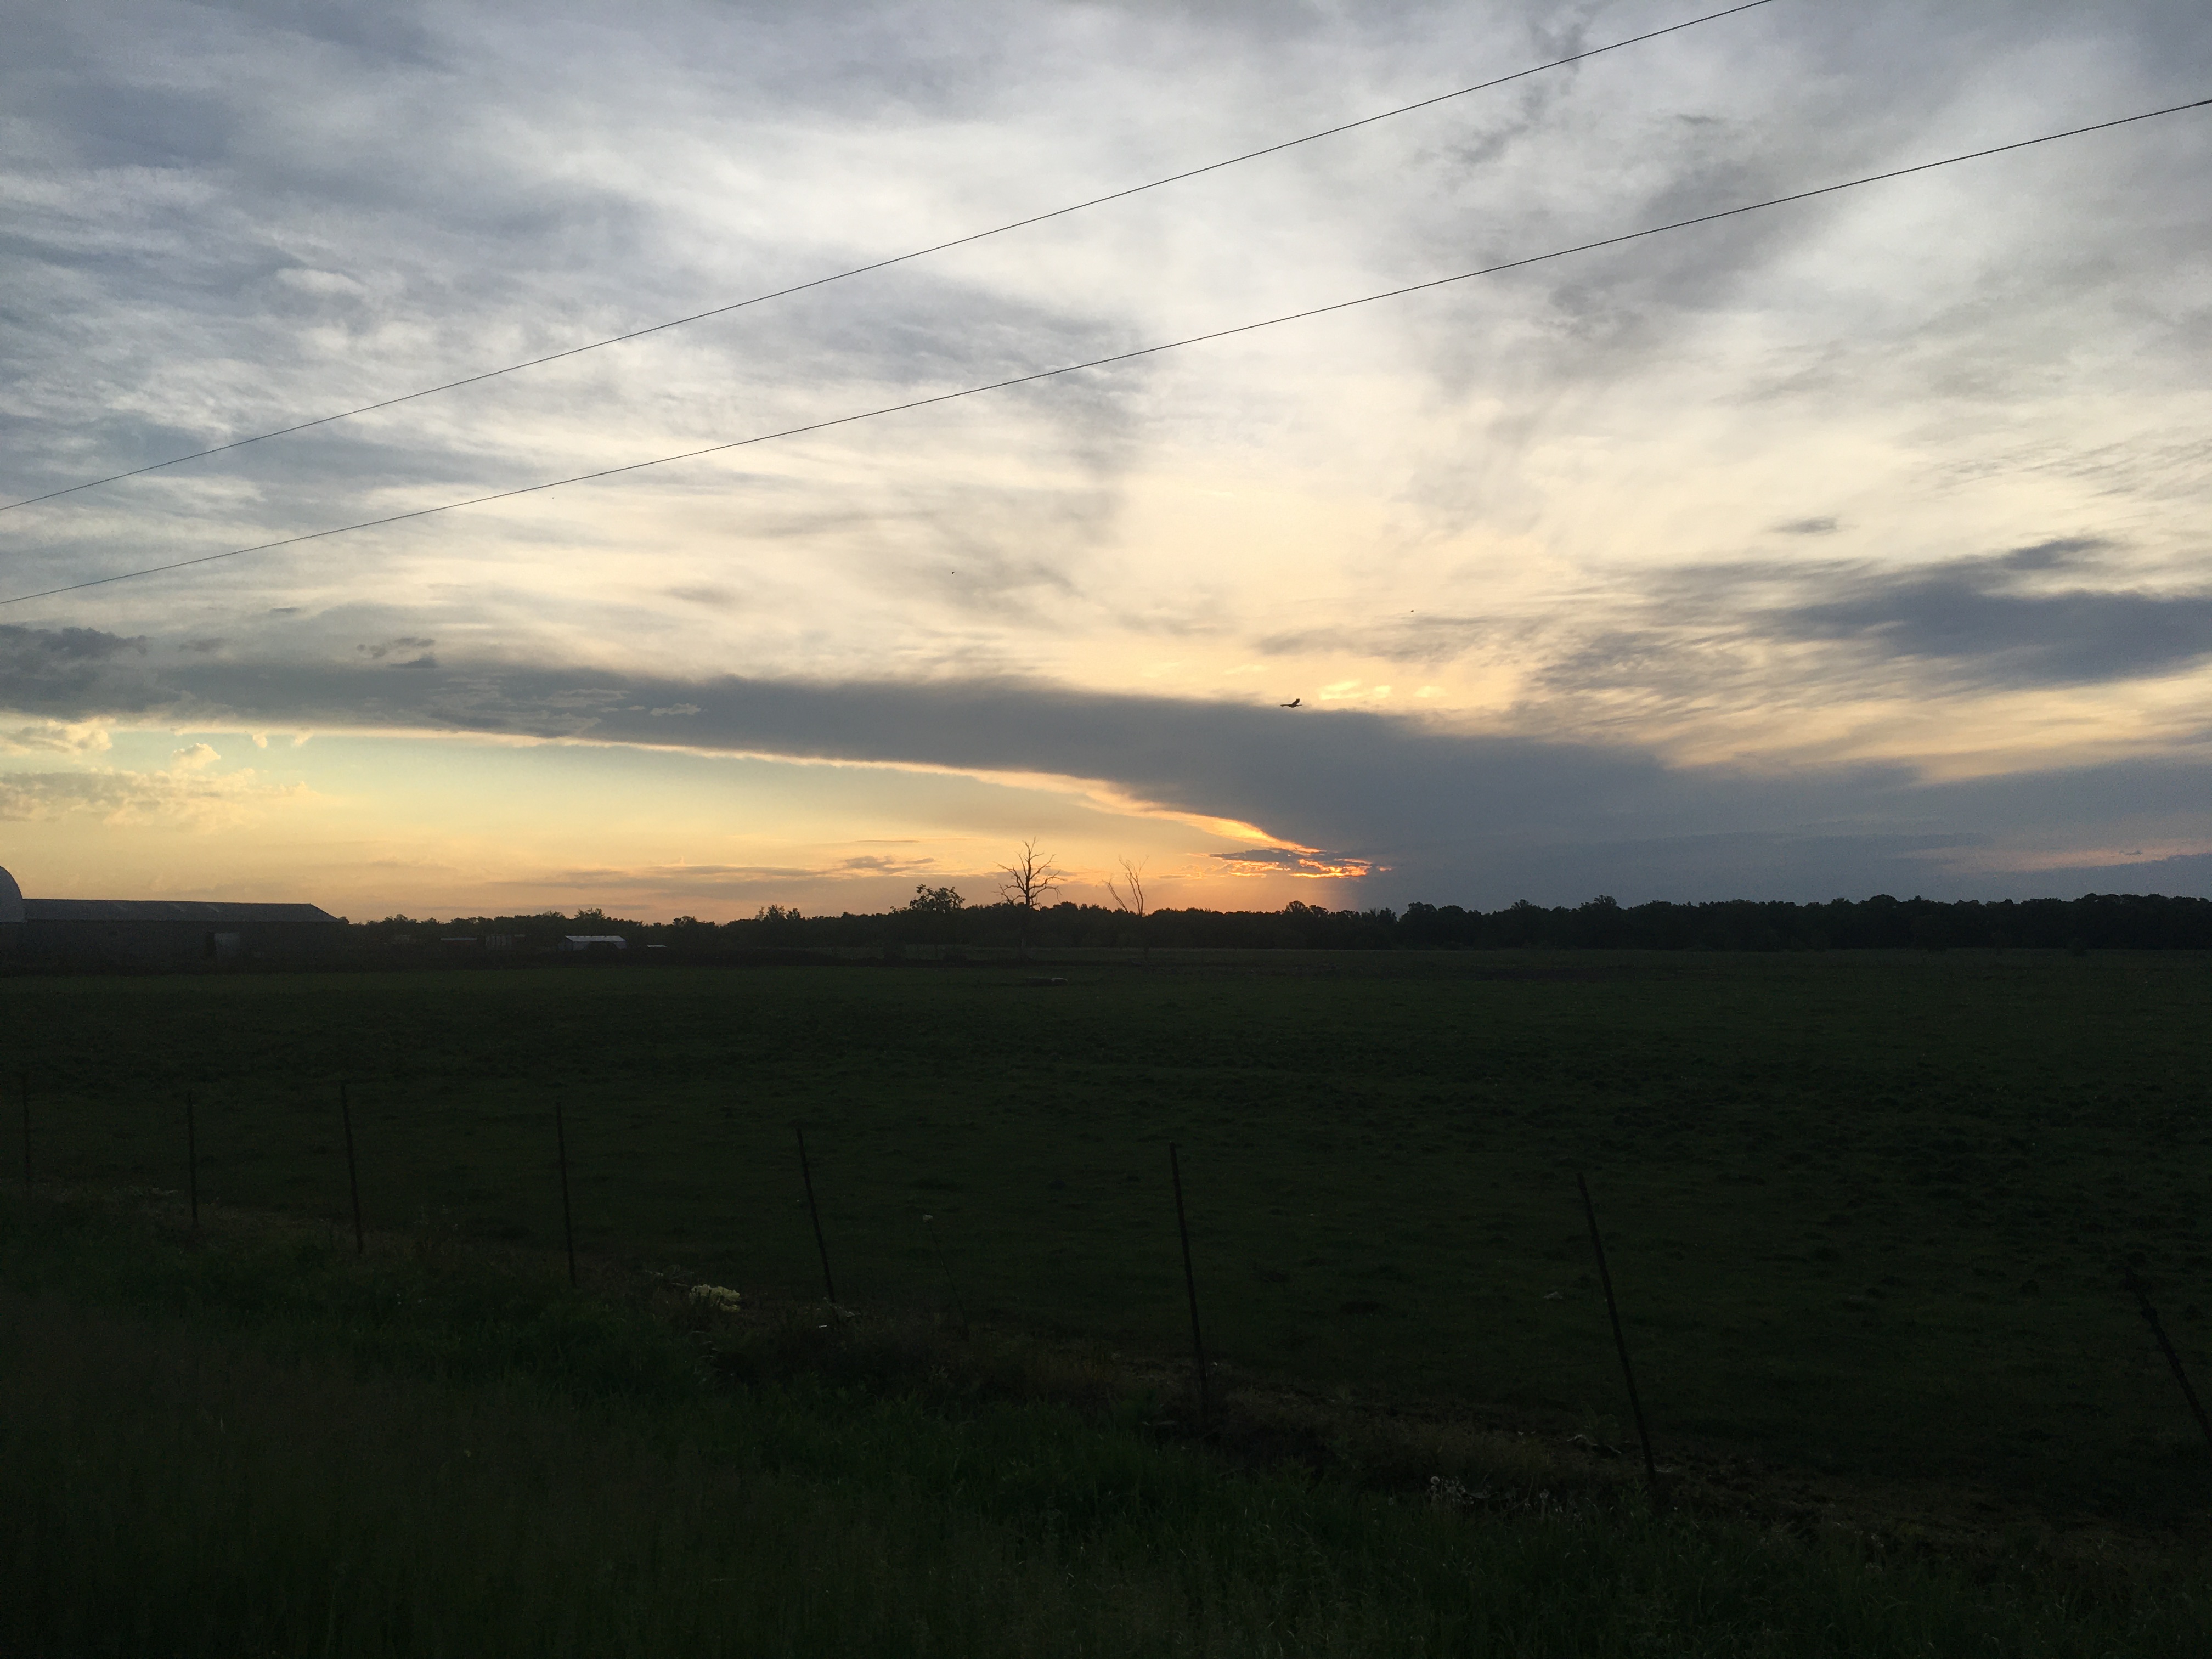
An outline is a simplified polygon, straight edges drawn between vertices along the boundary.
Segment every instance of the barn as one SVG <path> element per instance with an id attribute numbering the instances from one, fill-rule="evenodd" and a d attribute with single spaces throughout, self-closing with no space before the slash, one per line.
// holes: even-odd
<path id="1" fill-rule="evenodd" d="M 0 955 L 18 963 L 92 964 L 173 969 L 252 961 L 297 961 L 328 956 L 337 949 L 343 932 L 341 921 L 313 904 L 168 901 L 26 898 L 12 874 L 0 867 Z"/>

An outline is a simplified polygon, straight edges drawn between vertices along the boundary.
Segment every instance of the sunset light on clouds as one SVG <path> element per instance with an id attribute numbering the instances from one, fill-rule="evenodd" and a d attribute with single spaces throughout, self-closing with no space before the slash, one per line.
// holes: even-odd
<path id="1" fill-rule="evenodd" d="M 1091 901 L 1126 856 L 1170 906 L 1452 902 L 2212 890 L 2212 252 L 2206 107 L 1063 377 L 436 516 L 0 608 L 0 862 L 40 894 L 307 899 L 353 915 L 597 906 L 641 916 L 884 908 L 927 882 L 987 895 L 993 868 L 1033 836 Z M 15 501 L 879 260 L 1688 19 L 1684 5 L 986 4 L 17 8 L 1 78 L 1 500 Z M 2212 94 L 2212 11 L 2186 3 L 1771 4 L 1023 230 L 434 397 L 0 514 L 3 599 L 928 398 Z"/>

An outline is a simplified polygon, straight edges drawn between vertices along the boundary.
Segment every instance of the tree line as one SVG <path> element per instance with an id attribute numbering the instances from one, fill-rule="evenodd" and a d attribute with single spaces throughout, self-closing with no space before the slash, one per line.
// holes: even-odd
<path id="1" fill-rule="evenodd" d="M 974 950 L 1121 949 L 1813 951 L 1866 949 L 2212 949 L 2212 900 L 2182 896 L 2092 894 L 2072 899 L 1941 902 L 1885 895 L 1805 904 L 1747 900 L 1623 906 L 1604 895 L 1577 906 L 1545 908 L 1523 901 L 1494 912 L 1413 902 L 1404 909 L 1334 910 L 1297 902 L 1268 912 L 1131 908 L 1124 883 L 1121 907 L 1047 901 L 1033 886 L 1030 902 L 1006 897 L 970 905 L 953 886 L 920 886 L 908 904 L 885 912 L 805 915 L 796 908 L 769 904 L 750 917 L 719 923 L 684 916 L 667 922 L 639 922 L 594 910 L 434 921 L 396 916 L 350 927 L 356 944 L 382 954 L 476 954 L 497 938 L 515 953 L 550 952 L 566 934 L 621 935 L 633 950 L 696 958 L 759 951 L 891 950 L 927 956 Z"/>

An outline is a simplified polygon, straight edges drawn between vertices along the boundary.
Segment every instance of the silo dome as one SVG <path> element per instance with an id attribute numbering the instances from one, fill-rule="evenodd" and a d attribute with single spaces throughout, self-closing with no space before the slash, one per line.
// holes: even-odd
<path id="1" fill-rule="evenodd" d="M 0 925 L 24 923 L 26 913 L 21 889 L 10 873 L 3 867 L 0 867 Z"/>

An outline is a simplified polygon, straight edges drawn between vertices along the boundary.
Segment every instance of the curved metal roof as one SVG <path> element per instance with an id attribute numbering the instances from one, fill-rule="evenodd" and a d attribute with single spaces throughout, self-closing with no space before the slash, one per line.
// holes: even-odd
<path id="1" fill-rule="evenodd" d="M 219 924 L 274 926 L 337 923 L 337 919 L 316 905 L 295 902 L 246 902 L 153 900 L 26 899 L 12 873 L 0 867 L 0 924 L 32 922 L 187 922 L 213 927 Z"/>
<path id="2" fill-rule="evenodd" d="M 26 920 L 33 921 L 119 922 L 177 921 L 210 925 L 224 922 L 267 925 L 336 922 L 337 919 L 313 904 L 206 902 L 58 899 L 21 900 Z"/>

